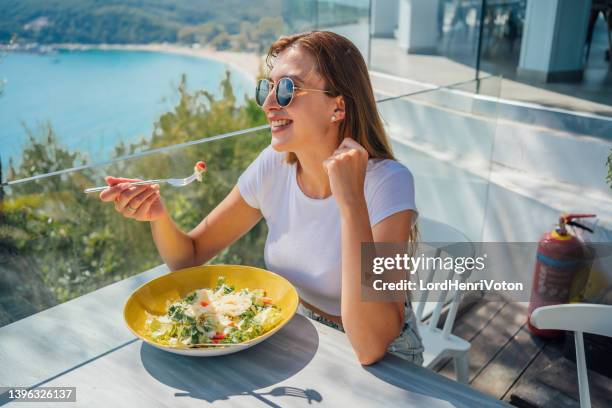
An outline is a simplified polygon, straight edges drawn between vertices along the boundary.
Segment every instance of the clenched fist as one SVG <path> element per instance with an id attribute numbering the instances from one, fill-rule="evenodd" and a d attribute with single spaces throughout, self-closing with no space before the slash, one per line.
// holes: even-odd
<path id="1" fill-rule="evenodd" d="M 331 191 L 334 196 L 336 201 L 341 208 L 350 208 L 353 204 L 364 201 L 364 186 L 366 170 L 369 156 L 364 147 L 351 138 L 345 138 L 340 145 L 329 158 L 324 161 L 323 165 L 329 177 Z"/>

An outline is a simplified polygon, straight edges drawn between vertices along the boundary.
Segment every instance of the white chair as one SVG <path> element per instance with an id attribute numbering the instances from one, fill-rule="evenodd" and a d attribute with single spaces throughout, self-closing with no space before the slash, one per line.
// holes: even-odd
<path id="1" fill-rule="evenodd" d="M 573 331 L 576 351 L 576 361 L 578 376 L 579 395 L 581 408 L 591 408 L 583 338 L 583 333 L 588 333 L 612 337 L 612 306 L 595 304 L 563 304 L 561 305 L 545 306 L 537 308 L 532 314 L 530 320 L 531 324 L 540 329 L 562 330 Z"/>
<path id="2" fill-rule="evenodd" d="M 461 299 L 461 291 L 450 292 L 441 292 L 436 302 L 428 301 L 429 292 L 422 292 L 422 296 L 415 303 L 415 314 L 425 350 L 423 354 L 424 361 L 423 365 L 428 368 L 432 368 L 443 359 L 449 357 L 453 359 L 456 378 L 458 382 L 467 384 L 469 380 L 469 359 L 468 354 L 470 347 L 469 342 L 451 333 Z M 450 256 L 454 257 L 463 256 L 474 256 L 475 252 L 474 247 L 467 237 L 457 230 L 445 224 L 427 218 L 423 218 L 418 221 L 421 232 L 420 241 L 435 249 L 435 256 Z M 436 269 L 427 271 L 425 282 L 429 283 L 438 279 L 440 274 L 436 274 Z M 449 309 L 442 329 L 437 328 L 442 312 L 445 307 Z M 461 281 L 464 282 L 469 276 L 469 272 L 462 274 Z M 449 271 L 445 278 L 449 279 L 453 278 L 454 271 Z M 459 245 L 448 245 L 454 243 L 463 243 Z"/>

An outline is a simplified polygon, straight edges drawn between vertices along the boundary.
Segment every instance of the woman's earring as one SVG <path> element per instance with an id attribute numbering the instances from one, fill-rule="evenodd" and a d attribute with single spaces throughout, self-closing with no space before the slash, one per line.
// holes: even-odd
<path id="1" fill-rule="evenodd" d="M 336 121 L 336 116 L 334 115 L 332 115 L 331 120 L 332 122 Z"/>

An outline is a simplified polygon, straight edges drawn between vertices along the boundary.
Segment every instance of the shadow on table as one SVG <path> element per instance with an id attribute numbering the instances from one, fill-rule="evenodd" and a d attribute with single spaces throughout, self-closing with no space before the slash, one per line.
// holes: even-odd
<path id="1" fill-rule="evenodd" d="M 364 369 L 373 375 L 386 382 L 414 394 L 417 394 L 422 397 L 413 396 L 416 402 L 421 397 L 420 405 L 426 403 L 430 405 L 436 401 L 451 403 L 450 406 L 458 408 L 462 407 L 466 408 L 500 406 L 509 407 L 509 405 L 479 392 L 466 385 L 460 384 L 436 373 L 395 356 L 388 353 L 383 359 L 371 366 L 364 366 Z"/>
<path id="2" fill-rule="evenodd" d="M 316 329 L 306 317 L 296 314 L 290 322 L 277 333 L 265 341 L 246 350 L 234 354 L 212 357 L 190 357 L 169 353 L 155 348 L 145 343 L 141 346 L 141 359 L 147 372 L 157 380 L 169 386 L 184 391 L 178 392 L 174 396 L 202 399 L 211 402 L 227 399 L 232 396 L 250 395 L 267 404 L 276 407 L 266 396 L 288 396 L 306 399 L 310 404 L 312 401 L 321 402 L 323 398 L 316 390 L 279 386 L 268 392 L 256 392 L 255 390 L 271 386 L 291 377 L 304 368 L 313 358 L 318 348 L 319 340 Z"/>

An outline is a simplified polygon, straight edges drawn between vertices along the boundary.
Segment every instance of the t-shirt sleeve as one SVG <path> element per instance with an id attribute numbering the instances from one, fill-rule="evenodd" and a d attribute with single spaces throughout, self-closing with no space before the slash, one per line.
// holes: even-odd
<path id="1" fill-rule="evenodd" d="M 389 161 L 379 170 L 378 174 L 371 186 L 371 193 L 368 202 L 368 207 L 370 218 L 370 222 L 372 227 L 384 219 L 398 212 L 406 210 L 413 210 L 418 213 L 415 200 L 415 194 L 414 179 L 412 174 L 408 168 L 397 162 L 393 161 Z"/>
<path id="2" fill-rule="evenodd" d="M 241 195 L 248 205 L 257 209 L 261 209 L 261 202 L 263 185 L 267 173 L 268 175 L 275 159 L 273 149 L 268 145 L 238 178 L 237 185 Z"/>

